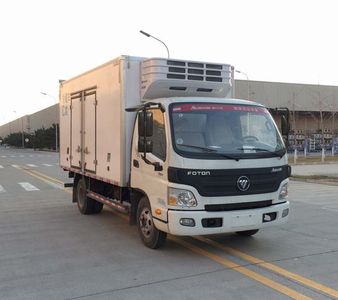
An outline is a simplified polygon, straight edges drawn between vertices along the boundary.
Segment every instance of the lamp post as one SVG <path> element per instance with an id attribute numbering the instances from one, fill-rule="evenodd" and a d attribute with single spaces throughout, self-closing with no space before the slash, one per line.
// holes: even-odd
<path id="1" fill-rule="evenodd" d="M 58 149 L 58 124 L 56 121 L 55 136 L 55 150 L 57 153 Z M 57 98 L 45 92 L 40 92 L 42 95 L 52 97 L 50 98 L 54 99 L 54 100 L 57 105 L 58 101 Z"/>
<path id="2" fill-rule="evenodd" d="M 246 73 L 239 70 L 235 70 L 235 72 L 241 74 L 245 76 L 247 81 L 247 100 L 249 100 L 250 91 L 248 90 L 250 90 L 249 85 L 249 78 L 247 74 Z"/>
<path id="3" fill-rule="evenodd" d="M 161 40 L 153 36 L 148 33 L 141 30 L 140 29 L 140 33 L 146 36 L 146 37 L 150 37 L 158 41 L 164 45 L 167 51 L 168 59 L 170 58 L 169 50 L 166 44 Z"/>

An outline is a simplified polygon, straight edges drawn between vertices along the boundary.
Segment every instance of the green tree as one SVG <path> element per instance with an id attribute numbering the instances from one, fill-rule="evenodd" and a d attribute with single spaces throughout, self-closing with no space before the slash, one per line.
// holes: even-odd
<path id="1" fill-rule="evenodd" d="M 56 124 L 53 124 L 52 126 L 46 129 L 44 127 L 35 131 L 33 134 L 24 133 L 24 140 L 28 139 L 28 142 L 24 141 L 25 148 L 44 149 L 55 149 L 56 129 Z M 3 142 L 9 145 L 16 147 L 22 147 L 22 135 L 21 131 L 16 133 L 12 133 L 5 138 L 4 138 Z M 59 138 L 59 133 L 58 136 Z"/>

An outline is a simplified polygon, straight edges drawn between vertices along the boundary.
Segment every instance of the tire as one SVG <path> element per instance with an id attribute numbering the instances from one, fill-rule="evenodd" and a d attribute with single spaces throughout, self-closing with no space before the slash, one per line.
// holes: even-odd
<path id="1" fill-rule="evenodd" d="M 138 231 L 141 239 L 145 246 L 152 249 L 156 249 L 164 245 L 166 238 L 167 234 L 164 232 L 157 229 L 154 224 L 150 205 L 148 200 L 146 197 L 142 197 L 139 202 L 136 216 Z"/>
<path id="2" fill-rule="evenodd" d="M 240 231 L 236 232 L 237 234 L 241 236 L 245 236 L 247 237 L 251 236 L 255 234 L 260 230 L 258 229 L 253 229 L 255 230 Z"/>
<path id="3" fill-rule="evenodd" d="M 98 202 L 93 199 L 89 198 L 87 195 L 87 186 L 86 181 L 84 177 L 81 177 L 77 182 L 75 190 L 76 194 L 75 198 L 76 198 L 79 211 L 83 214 L 85 215 L 96 214 L 102 211 L 103 205 L 103 204 Z"/>
<path id="4" fill-rule="evenodd" d="M 94 214 L 98 214 L 101 213 L 101 212 L 103 208 L 103 203 L 97 201 L 93 200 L 94 201 L 95 201 L 94 212 Z"/>

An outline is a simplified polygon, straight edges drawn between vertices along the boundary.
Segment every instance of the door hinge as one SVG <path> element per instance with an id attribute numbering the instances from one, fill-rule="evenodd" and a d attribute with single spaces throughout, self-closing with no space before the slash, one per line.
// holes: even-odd
<path id="1" fill-rule="evenodd" d="M 96 159 L 93 161 L 94 165 L 97 165 L 98 163 L 98 161 Z"/>

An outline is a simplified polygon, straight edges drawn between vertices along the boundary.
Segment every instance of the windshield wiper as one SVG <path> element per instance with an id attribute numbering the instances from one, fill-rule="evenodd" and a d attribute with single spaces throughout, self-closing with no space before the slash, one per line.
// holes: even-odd
<path id="1" fill-rule="evenodd" d="M 186 144 L 180 144 L 177 146 L 182 146 L 192 148 L 199 149 L 205 152 L 212 153 L 219 155 L 226 158 L 234 160 L 239 161 L 239 159 L 240 158 L 229 155 L 228 155 L 222 152 L 217 151 L 216 149 L 212 149 L 205 147 L 198 146 Z"/>
<path id="2" fill-rule="evenodd" d="M 243 148 L 237 148 L 237 150 L 245 150 L 252 151 L 250 150 L 257 151 L 266 152 L 275 156 L 278 157 L 282 158 L 285 155 L 286 151 L 287 150 L 283 149 L 276 151 L 272 151 L 264 148 L 250 147 L 246 148 L 242 147 Z"/>

